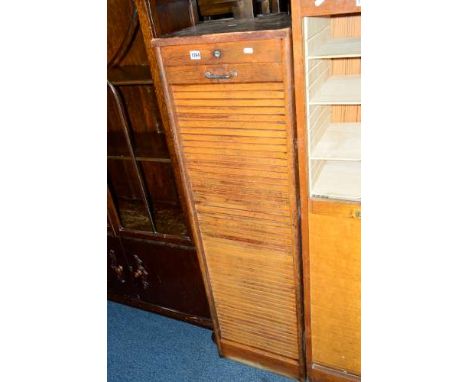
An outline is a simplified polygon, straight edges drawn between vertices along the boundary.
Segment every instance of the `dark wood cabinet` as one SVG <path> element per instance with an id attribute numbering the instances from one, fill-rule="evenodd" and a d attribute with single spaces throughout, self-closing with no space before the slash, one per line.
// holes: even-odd
<path id="1" fill-rule="evenodd" d="M 107 143 L 108 209 L 108 292 L 109 298 L 205 326 L 211 327 L 210 314 L 199 265 L 182 205 L 180 201 L 173 160 L 168 148 L 160 110 L 166 106 L 158 104 L 146 53 L 135 4 L 130 0 L 108 0 L 108 80 L 107 84 L 108 100 Z M 165 8 L 163 22 L 156 16 L 153 20 L 155 33 L 173 31 L 193 24 L 191 1 L 187 1 L 167 2 L 145 1 L 147 9 Z M 180 17 L 183 8 L 187 16 Z"/>
<path id="2" fill-rule="evenodd" d="M 130 269 L 138 298 L 142 301 L 159 307 L 160 311 L 178 318 L 183 318 L 179 313 L 184 313 L 198 323 L 208 326 L 209 308 L 206 300 L 202 277 L 194 247 L 171 245 L 153 241 L 133 239 L 123 239 L 123 245 L 127 254 Z"/>

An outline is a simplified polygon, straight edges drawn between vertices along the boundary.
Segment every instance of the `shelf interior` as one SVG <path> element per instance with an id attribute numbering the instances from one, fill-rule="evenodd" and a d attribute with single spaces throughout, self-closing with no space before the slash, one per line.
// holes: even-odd
<path id="1" fill-rule="evenodd" d="M 314 145 L 311 141 L 310 158 L 316 160 L 360 160 L 360 138 L 361 134 L 360 123 L 329 123 L 325 125 L 323 133 Z"/>
<path id="2" fill-rule="evenodd" d="M 360 75 L 346 75 L 344 76 L 331 76 L 320 86 L 316 92 L 311 94 L 310 99 L 310 104 L 327 105 L 339 104 L 348 105 L 357 105 L 361 103 L 360 91 L 361 85 L 360 86 L 361 79 Z"/>
<path id="3" fill-rule="evenodd" d="M 361 57 L 361 39 L 358 37 L 352 37 L 350 38 L 340 38 L 327 40 L 327 41 L 317 45 L 313 46 L 308 58 L 311 59 L 339 58 L 346 58 Z"/>
<path id="4" fill-rule="evenodd" d="M 337 15 L 328 17 L 304 17 L 304 26 L 305 72 L 307 95 L 306 103 L 307 111 L 307 124 L 309 144 L 309 175 L 310 183 L 309 192 L 311 197 L 329 198 L 360 201 L 360 176 L 361 98 L 360 94 L 361 68 L 361 46 L 360 15 Z"/>
<path id="5" fill-rule="evenodd" d="M 361 46 L 360 42 L 361 38 L 361 15 L 344 15 L 346 16 L 322 17 L 304 17 L 304 24 L 305 47 L 308 58 L 318 59 L 329 58 L 361 57 Z"/>
<path id="6" fill-rule="evenodd" d="M 311 197 L 323 197 L 337 199 L 353 200 L 356 201 L 360 200 L 360 161 L 312 161 L 311 166 L 314 173 L 311 184 Z"/>

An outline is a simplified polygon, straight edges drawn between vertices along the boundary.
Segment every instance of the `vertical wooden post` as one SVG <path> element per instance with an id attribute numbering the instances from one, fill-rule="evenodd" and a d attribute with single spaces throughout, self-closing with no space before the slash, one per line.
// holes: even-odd
<path id="1" fill-rule="evenodd" d="M 253 7 L 253 0 L 237 0 L 237 2 L 233 9 L 234 18 L 239 19 L 252 19 L 254 18 Z"/>

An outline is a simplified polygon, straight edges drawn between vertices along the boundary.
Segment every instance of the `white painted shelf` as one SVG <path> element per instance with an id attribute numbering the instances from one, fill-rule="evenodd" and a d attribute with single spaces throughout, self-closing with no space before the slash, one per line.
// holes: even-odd
<path id="1" fill-rule="evenodd" d="M 359 105 L 361 102 L 361 75 L 350 75 L 348 76 L 333 76 L 327 79 L 318 90 L 316 94 L 311 94 L 310 99 L 310 104 L 327 105 L 335 105 L 333 104 L 342 105 Z"/>
<path id="2" fill-rule="evenodd" d="M 361 42 L 360 38 L 342 38 L 340 39 L 331 39 L 323 43 L 315 45 L 311 53 L 309 58 L 314 59 L 339 58 L 344 58 L 361 57 Z"/>
<path id="3" fill-rule="evenodd" d="M 360 123 L 335 123 L 327 125 L 322 136 L 315 146 L 311 147 L 311 159 L 318 160 L 360 160 L 361 156 L 360 151 L 360 144 L 361 132 Z"/>
<path id="4" fill-rule="evenodd" d="M 311 188 L 311 193 L 313 197 L 324 197 L 336 199 L 356 200 L 360 200 L 360 162 L 342 161 L 325 161 Z"/>

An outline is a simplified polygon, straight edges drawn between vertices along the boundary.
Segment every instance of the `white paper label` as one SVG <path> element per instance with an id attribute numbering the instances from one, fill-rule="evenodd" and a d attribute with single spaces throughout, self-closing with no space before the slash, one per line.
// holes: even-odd
<path id="1" fill-rule="evenodd" d="M 246 47 L 244 48 L 243 49 L 243 53 L 246 54 L 253 54 L 253 48 L 251 47 Z"/>
<path id="2" fill-rule="evenodd" d="M 317 6 L 317 7 L 322 5 L 323 4 L 325 0 L 315 0 L 315 6 Z"/>
<path id="3" fill-rule="evenodd" d="M 361 0 L 356 0 L 356 6 L 361 7 Z"/>
<path id="4" fill-rule="evenodd" d="M 190 53 L 190 59 L 193 60 L 201 60 L 201 52 L 198 50 L 191 50 Z"/>

